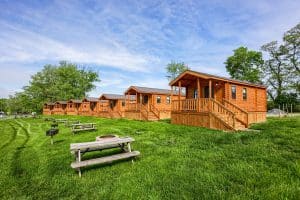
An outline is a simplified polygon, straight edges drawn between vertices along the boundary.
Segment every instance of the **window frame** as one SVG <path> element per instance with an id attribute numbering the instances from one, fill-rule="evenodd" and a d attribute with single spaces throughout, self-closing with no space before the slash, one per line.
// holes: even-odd
<path id="1" fill-rule="evenodd" d="M 231 99 L 237 99 L 237 89 L 236 85 L 231 85 Z M 234 87 L 234 91 L 233 93 L 233 89 Z"/>
<path id="2" fill-rule="evenodd" d="M 166 104 L 170 104 L 171 102 L 171 98 L 172 97 L 168 96 L 166 98 Z"/>
<path id="3" fill-rule="evenodd" d="M 247 88 L 243 88 L 242 92 L 243 100 L 247 100 L 247 95 L 248 97 L 247 92 Z"/>
<path id="4" fill-rule="evenodd" d="M 161 96 L 156 96 L 156 104 L 160 104 L 161 102 Z"/>

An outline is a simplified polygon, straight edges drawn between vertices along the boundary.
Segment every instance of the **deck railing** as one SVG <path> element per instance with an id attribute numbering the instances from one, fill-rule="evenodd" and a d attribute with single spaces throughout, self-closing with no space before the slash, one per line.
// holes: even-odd
<path id="1" fill-rule="evenodd" d="M 181 111 L 188 112 L 210 112 L 214 114 L 218 117 L 220 118 L 232 127 L 234 128 L 235 126 L 235 114 L 219 102 L 211 98 L 200 98 L 196 99 L 175 100 L 172 101 L 172 111 L 176 111 L 183 112 Z"/>
<path id="2" fill-rule="evenodd" d="M 191 111 L 200 112 L 209 111 L 209 99 L 207 98 L 200 98 L 198 99 L 193 99 L 177 100 L 173 100 L 172 103 L 172 111 Z"/>
<path id="3" fill-rule="evenodd" d="M 125 109 L 127 111 L 140 111 L 141 107 L 141 105 L 136 103 L 127 103 Z"/>
<path id="4" fill-rule="evenodd" d="M 152 104 L 150 104 L 150 109 L 157 118 L 160 118 L 160 111 Z"/>
<path id="5" fill-rule="evenodd" d="M 111 111 L 111 107 L 110 109 L 109 105 L 105 105 L 107 106 L 101 106 L 98 108 L 98 112 L 110 112 Z"/>

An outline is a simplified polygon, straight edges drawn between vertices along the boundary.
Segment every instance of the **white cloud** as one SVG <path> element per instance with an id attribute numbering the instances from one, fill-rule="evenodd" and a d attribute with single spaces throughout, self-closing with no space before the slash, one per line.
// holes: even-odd
<path id="1" fill-rule="evenodd" d="M 79 48 L 75 48 L 70 45 L 52 39 L 36 33 L 11 26 L 2 22 L 0 26 L 5 32 L 0 33 L 1 38 L 0 41 L 0 63 L 13 62 L 34 62 L 46 60 L 68 60 L 73 62 L 86 63 L 92 63 L 100 65 L 109 66 L 129 71 L 148 71 L 146 65 L 153 59 L 150 57 L 132 53 L 124 47 L 116 42 L 115 42 L 109 47 L 100 45 L 92 49 L 86 50 Z"/>

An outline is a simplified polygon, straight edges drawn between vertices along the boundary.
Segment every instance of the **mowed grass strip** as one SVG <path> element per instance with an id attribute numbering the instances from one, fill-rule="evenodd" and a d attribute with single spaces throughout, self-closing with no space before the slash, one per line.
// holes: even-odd
<path id="1" fill-rule="evenodd" d="M 300 195 L 300 118 L 269 118 L 267 123 L 253 125 L 252 128 L 260 131 L 230 133 L 202 128 L 173 125 L 167 120 L 159 122 L 146 122 L 121 119 L 104 119 L 92 117 L 69 117 L 55 116 L 59 118 L 67 118 L 84 122 L 97 122 L 98 131 L 82 132 L 72 135 L 70 128 L 65 128 L 63 124 L 59 125 L 60 133 L 54 137 L 54 145 L 50 145 L 50 138 L 45 136 L 45 131 L 50 128 L 50 122 L 46 122 L 41 119 L 23 119 L 0 121 L 0 149 L 0 194 L 3 199 L 144 199 L 222 199 L 226 198 L 241 199 L 298 199 Z M 70 168 L 70 164 L 74 159 L 69 150 L 70 143 L 90 141 L 94 141 L 95 137 L 104 134 L 116 134 L 120 136 L 130 136 L 136 139 L 132 146 L 134 150 L 141 151 L 141 156 L 133 163 L 124 161 L 108 165 L 89 167 L 83 170 L 83 175 L 80 179 L 76 172 Z M 86 159 L 120 152 L 119 149 L 107 151 L 90 153 L 82 157 Z"/>

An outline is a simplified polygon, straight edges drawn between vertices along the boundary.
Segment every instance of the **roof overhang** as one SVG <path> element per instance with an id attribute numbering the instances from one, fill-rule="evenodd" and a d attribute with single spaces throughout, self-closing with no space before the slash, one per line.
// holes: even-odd
<path id="1" fill-rule="evenodd" d="M 169 83 L 170 86 L 179 86 L 179 81 L 181 81 L 181 85 L 184 86 L 194 81 L 198 78 L 206 80 L 212 80 L 226 82 L 242 85 L 244 85 L 261 88 L 266 88 L 266 86 L 257 84 L 251 83 L 245 81 L 241 81 L 227 78 L 213 75 L 208 74 L 194 71 L 191 70 L 187 70 L 182 73 L 179 76 Z"/>

